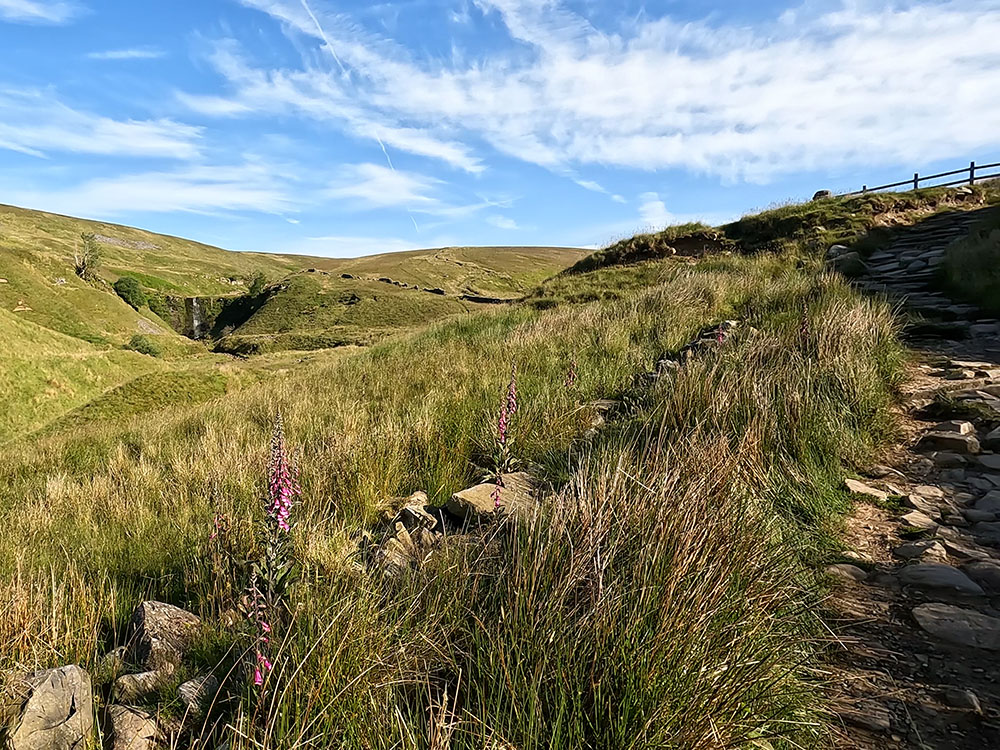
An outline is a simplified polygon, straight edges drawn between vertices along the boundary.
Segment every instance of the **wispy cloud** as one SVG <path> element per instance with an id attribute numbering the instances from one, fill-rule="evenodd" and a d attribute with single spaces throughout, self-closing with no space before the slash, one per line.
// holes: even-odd
<path id="1" fill-rule="evenodd" d="M 51 91 L 33 90 L 0 90 L 0 148 L 41 157 L 52 151 L 107 155 L 160 157 L 186 160 L 198 156 L 202 129 L 167 119 L 147 120 L 117 120 L 72 108 L 58 101 Z"/>
<path id="2" fill-rule="evenodd" d="M 289 34 L 303 35 L 336 50 L 342 68 L 324 69 L 305 63 L 300 70 L 263 70 L 247 64 L 253 79 L 219 68 L 233 87 L 235 101 L 265 111 L 270 100 L 344 122 L 359 136 L 375 122 L 400 127 L 432 144 L 447 143 L 452 164 L 480 165 L 462 142 L 485 142 L 501 153 L 563 173 L 583 164 L 651 170 L 678 168 L 731 180 L 765 181 L 778 175 L 843 165 L 881 166 L 942 159 L 996 145 L 1000 124 L 1000 98 L 995 96 L 1000 10 L 995 0 L 915 0 L 889 5 L 862 0 L 807 4 L 752 28 L 720 19 L 683 23 L 648 13 L 603 30 L 559 0 L 476 0 L 478 9 L 501 21 L 518 48 L 471 61 L 416 58 L 389 40 L 379 39 L 317 0 L 310 6 L 328 31 L 320 35 L 299 4 L 290 0 L 241 0 L 281 21 Z M 402 137 L 394 147 L 408 150 Z"/>
<path id="3" fill-rule="evenodd" d="M 214 213 L 232 211 L 253 211 L 279 213 L 296 207 L 291 192 L 273 170 L 262 164 L 249 163 L 233 166 L 207 166 L 160 172 L 147 172 L 86 181 L 78 185 L 50 190 L 22 190 L 12 187 L 4 191 L 5 200 L 18 205 L 73 215 L 98 218 L 119 216 L 133 212 L 181 212 Z"/>
<path id="4" fill-rule="evenodd" d="M 673 216 L 667 209 L 665 204 L 656 192 L 647 192 L 640 196 L 639 214 L 644 225 L 648 228 L 659 229 L 665 227 L 673 221 Z"/>
<path id="5" fill-rule="evenodd" d="M 466 146 L 452 138 L 436 134 L 433 128 L 412 126 L 401 122 L 400 116 L 367 102 L 367 95 L 342 72 L 308 66 L 301 70 L 269 70 L 255 67 L 247 61 L 235 40 L 223 40 L 214 46 L 208 59 L 234 90 L 229 98 L 178 91 L 178 101 L 190 109 L 203 115 L 228 117 L 258 114 L 287 114 L 290 110 L 314 120 L 332 125 L 355 137 L 378 142 L 382 146 L 441 161 L 475 175 L 485 170 L 481 160 Z M 294 28 L 310 31 L 315 28 L 311 21 L 301 20 L 296 13 L 288 17 L 299 19 Z M 275 10 L 276 17 L 287 22 L 286 17 Z"/>
<path id="6" fill-rule="evenodd" d="M 498 228 L 506 230 L 516 230 L 520 227 L 514 219 L 501 215 L 492 215 L 485 218 L 488 223 Z"/>
<path id="7" fill-rule="evenodd" d="M 66 23 L 83 12 L 83 8 L 75 2 L 62 2 L 50 0 L 0 0 L 0 20 L 21 23 L 48 24 L 62 24 Z"/>
<path id="8" fill-rule="evenodd" d="M 87 58 L 97 60 L 127 60 L 158 59 L 166 56 L 166 52 L 160 49 L 152 48 L 128 48 L 123 49 L 100 51 L 88 53 Z"/>
<path id="9" fill-rule="evenodd" d="M 438 180 L 407 172 L 394 170 L 377 164 L 366 163 L 345 166 L 334 184 L 325 191 L 326 196 L 335 200 L 345 200 L 360 208 L 369 209 L 391 207 L 436 206 L 441 202 L 430 194 L 440 182 Z"/>

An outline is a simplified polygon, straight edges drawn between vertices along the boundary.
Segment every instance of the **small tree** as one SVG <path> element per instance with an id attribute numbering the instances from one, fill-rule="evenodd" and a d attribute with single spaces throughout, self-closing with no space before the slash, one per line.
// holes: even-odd
<path id="1" fill-rule="evenodd" d="M 160 357 L 162 353 L 161 349 L 148 337 L 140 334 L 136 334 L 132 336 L 126 348 L 151 357 Z"/>
<path id="2" fill-rule="evenodd" d="M 252 278 L 248 294 L 252 297 L 256 297 L 262 293 L 267 283 L 267 279 L 262 272 L 257 272 Z"/>
<path id="3" fill-rule="evenodd" d="M 82 248 L 74 254 L 74 265 L 76 274 L 84 280 L 91 281 L 96 279 L 101 259 L 100 248 L 93 233 L 81 233 Z"/>
<path id="4" fill-rule="evenodd" d="M 132 277 L 124 276 L 116 281 L 113 286 L 117 294 L 128 304 L 136 310 L 147 304 L 148 299 L 138 280 Z"/>

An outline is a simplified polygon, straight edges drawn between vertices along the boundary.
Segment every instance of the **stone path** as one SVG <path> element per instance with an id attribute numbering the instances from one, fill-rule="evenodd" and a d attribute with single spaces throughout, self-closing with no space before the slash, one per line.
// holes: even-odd
<path id="1" fill-rule="evenodd" d="M 949 244 L 968 235 L 971 228 L 984 219 L 987 213 L 998 209 L 990 207 L 971 211 L 950 211 L 938 214 L 900 232 L 888 246 L 873 253 L 867 260 L 867 273 L 857 283 L 865 291 L 886 294 L 905 303 L 908 311 L 924 318 L 926 323 L 914 325 L 911 332 L 914 336 L 959 340 L 971 337 L 995 337 L 1000 334 L 1000 321 L 984 315 L 973 305 L 952 300 L 936 289 L 934 283 Z M 994 341 L 995 352 L 1000 353 L 1000 342 Z"/>
<path id="2" fill-rule="evenodd" d="M 1000 746 L 1000 325 L 968 305 L 956 303 L 932 288 L 934 276 L 947 244 L 966 235 L 982 212 L 940 214 L 898 235 L 893 244 L 869 257 L 869 275 L 858 282 L 862 288 L 888 294 L 919 315 L 908 333 L 919 358 L 906 389 L 906 404 L 901 418 L 905 440 L 891 456 L 891 466 L 872 467 L 863 482 L 848 484 L 860 501 L 846 526 L 847 560 L 827 570 L 837 580 L 831 600 L 835 646 L 830 678 L 833 706 L 840 719 L 837 748 L 902 748 L 975 750 Z"/>

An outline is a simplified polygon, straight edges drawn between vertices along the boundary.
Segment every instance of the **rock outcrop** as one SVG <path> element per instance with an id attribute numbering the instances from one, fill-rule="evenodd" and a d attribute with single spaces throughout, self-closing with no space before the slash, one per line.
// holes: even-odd
<path id="1" fill-rule="evenodd" d="M 78 666 L 70 665 L 35 673 L 24 677 L 18 691 L 26 697 L 18 720 L 9 740 L 10 750 L 86 750 L 90 747 L 94 724 L 92 687 L 90 675 Z"/>

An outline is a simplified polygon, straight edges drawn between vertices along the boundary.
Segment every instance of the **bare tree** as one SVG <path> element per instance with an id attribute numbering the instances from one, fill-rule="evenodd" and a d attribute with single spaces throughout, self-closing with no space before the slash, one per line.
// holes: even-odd
<path id="1" fill-rule="evenodd" d="M 96 278 L 101 259 L 101 251 L 93 233 L 81 233 L 82 248 L 74 254 L 74 260 L 75 272 L 80 278 L 90 281 Z"/>

